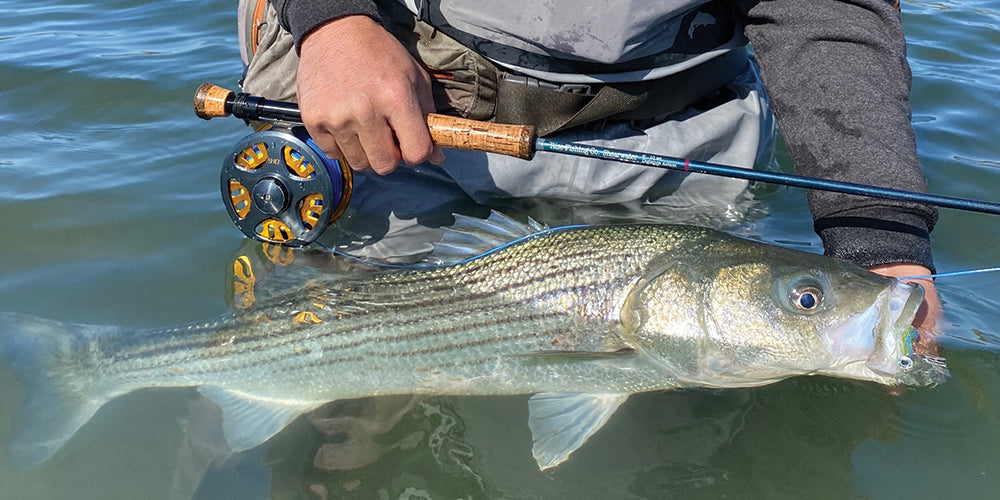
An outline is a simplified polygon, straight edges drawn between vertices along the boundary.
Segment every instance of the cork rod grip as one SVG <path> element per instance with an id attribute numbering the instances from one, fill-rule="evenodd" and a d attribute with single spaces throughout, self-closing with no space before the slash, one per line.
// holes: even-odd
<path id="1" fill-rule="evenodd" d="M 496 124 L 437 114 L 428 114 L 425 118 L 434 144 L 443 147 L 496 153 L 529 160 L 534 156 L 536 135 L 535 128 L 531 126 Z M 197 89 L 194 100 L 194 110 L 196 115 L 206 120 L 217 117 L 231 116 L 252 120 L 280 120 L 301 123 L 300 111 L 295 103 L 270 100 L 248 94 L 236 94 L 229 90 L 206 82 Z"/>
<path id="2" fill-rule="evenodd" d="M 490 123 L 437 114 L 426 115 L 428 126 L 433 142 L 440 147 L 496 153 L 528 160 L 534 157 L 536 136 L 535 127 L 528 125 L 514 125 Z"/>

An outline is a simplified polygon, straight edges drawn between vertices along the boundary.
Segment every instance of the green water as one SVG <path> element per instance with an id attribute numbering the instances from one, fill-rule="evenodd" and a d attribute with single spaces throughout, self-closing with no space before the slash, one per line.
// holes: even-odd
<path id="1" fill-rule="evenodd" d="M 139 391 L 105 406 L 47 465 L 23 473 L 0 467 L 0 499 L 261 498 L 315 498 L 322 491 L 333 498 L 995 498 L 1000 493 L 1000 346 L 998 274 L 939 280 L 946 316 L 943 345 L 954 378 L 942 387 L 890 395 L 880 387 L 821 378 L 794 379 L 758 389 L 647 394 L 631 398 L 599 433 L 565 464 L 547 475 L 538 472 L 531 457 L 525 398 L 431 398 L 402 414 L 399 401 L 366 401 L 335 411 L 401 415 L 397 424 L 347 450 L 343 436 L 324 436 L 302 418 L 262 449 L 227 459 L 213 455 L 219 437 L 214 409 L 188 390 Z M 207 318 L 224 312 L 226 275 L 231 257 L 244 240 L 229 220 L 219 198 L 218 169 L 222 157 L 246 129 L 236 120 L 205 122 L 195 118 L 189 105 L 195 88 L 206 81 L 233 88 L 241 70 L 235 32 L 235 2 L 203 0 L 160 2 L 118 1 L 0 0 L 5 19 L 0 41 L 0 309 L 67 321 L 135 326 L 160 326 Z M 939 194 L 998 200 L 1000 181 L 1000 104 L 1000 1 L 904 2 L 904 21 L 910 42 L 915 130 L 930 189 Z M 943 210 L 933 239 L 936 262 L 942 272 L 1000 265 L 1000 218 Z M 741 230 L 771 241 L 817 250 L 802 192 L 777 188 L 761 202 L 767 216 L 741 226 Z M 0 441 L 5 441 L 20 415 L 21 388 L 6 367 L 0 367 Z M 332 462 L 372 461 L 353 470 L 323 471 L 313 465 L 318 448 L 335 444 Z"/>

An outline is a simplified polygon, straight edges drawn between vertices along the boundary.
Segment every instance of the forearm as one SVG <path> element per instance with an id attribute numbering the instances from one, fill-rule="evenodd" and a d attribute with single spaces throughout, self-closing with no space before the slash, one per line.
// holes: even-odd
<path id="1" fill-rule="evenodd" d="M 799 174 L 916 191 L 926 191 L 910 119 L 909 93 L 910 73 L 905 56 L 905 43 L 898 13 L 887 0 L 809 0 L 776 0 L 746 3 L 747 35 L 754 47 L 778 123 Z M 893 262 L 913 262 L 932 268 L 928 234 L 936 219 L 936 211 L 924 205 L 810 190 L 808 197 L 816 226 L 828 254 L 846 258 L 868 267 Z"/>
<path id="2" fill-rule="evenodd" d="M 315 28 L 329 21 L 351 15 L 365 15 L 376 20 L 380 19 L 374 0 L 269 0 L 277 12 L 281 26 L 291 34 L 297 50 L 301 48 L 302 39 Z"/>

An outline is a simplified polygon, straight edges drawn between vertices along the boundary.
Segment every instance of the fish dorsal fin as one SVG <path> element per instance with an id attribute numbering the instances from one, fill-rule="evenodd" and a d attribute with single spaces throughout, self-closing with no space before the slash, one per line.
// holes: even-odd
<path id="1" fill-rule="evenodd" d="M 628 394 L 615 393 L 603 394 L 539 393 L 529 398 L 529 425 L 533 441 L 533 455 L 539 467 L 543 471 L 561 464 L 607 422 L 610 417 L 627 398 Z"/>
<path id="2" fill-rule="evenodd" d="M 517 240 L 548 229 L 548 227 L 530 218 L 526 223 L 522 223 L 494 210 L 487 219 L 483 219 L 457 214 L 453 225 L 442 228 L 442 236 L 438 241 L 433 243 L 434 251 L 426 260 L 430 263 L 441 265 L 453 264 L 479 256 L 496 248 Z"/>
<path id="3" fill-rule="evenodd" d="M 233 452 L 241 452 L 255 447 L 265 442 L 281 430 L 297 417 L 321 406 L 324 402 L 262 398 L 213 386 L 201 386 L 198 391 L 217 404 L 223 412 L 223 428 L 226 439 Z"/>

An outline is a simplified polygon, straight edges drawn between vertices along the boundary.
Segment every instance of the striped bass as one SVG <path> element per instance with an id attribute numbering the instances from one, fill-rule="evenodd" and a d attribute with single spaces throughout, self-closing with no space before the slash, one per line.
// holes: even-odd
<path id="1" fill-rule="evenodd" d="M 140 388 L 193 386 L 222 408 L 224 435 L 235 452 L 263 444 L 296 417 L 334 400 L 383 395 L 529 395 L 529 424 L 533 437 L 533 455 L 543 471 L 562 462 L 606 422 L 631 393 L 687 387 L 754 387 L 798 375 L 821 375 L 921 387 L 944 382 L 949 374 L 939 358 L 914 354 L 915 331 L 910 324 L 923 297 L 920 288 L 874 274 L 845 261 L 761 243 L 700 227 L 669 225 L 579 226 L 550 229 L 528 226 L 495 214 L 488 221 L 459 217 L 438 248 L 438 255 L 454 254 L 457 262 L 424 268 L 386 269 L 348 275 L 313 269 L 286 290 L 259 299 L 248 307 L 207 322 L 162 329 L 135 329 L 62 323 L 18 314 L 0 315 L 0 337 L 28 397 L 20 429 L 9 446 L 19 465 L 29 467 L 49 459 L 105 402 Z"/>

